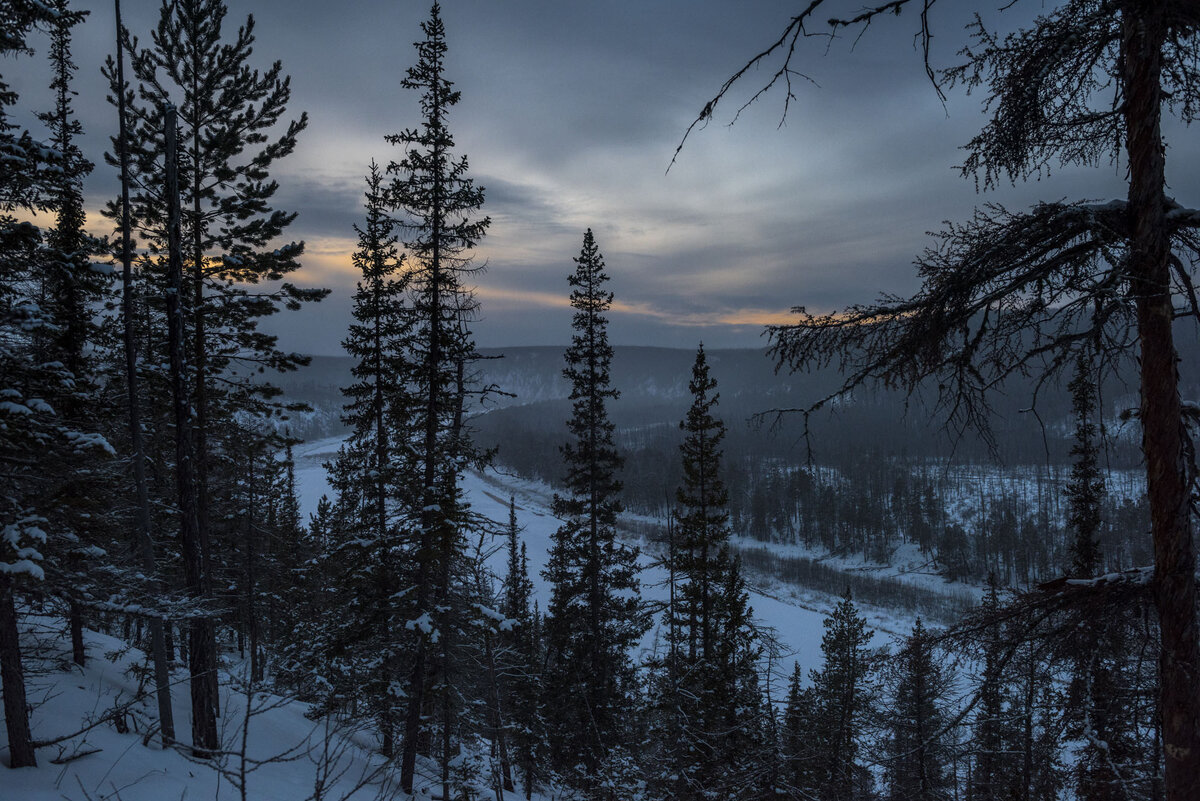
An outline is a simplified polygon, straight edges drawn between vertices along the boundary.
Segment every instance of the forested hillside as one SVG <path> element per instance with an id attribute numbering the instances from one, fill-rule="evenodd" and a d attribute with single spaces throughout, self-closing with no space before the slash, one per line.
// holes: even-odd
<path id="1" fill-rule="evenodd" d="M 1073 434 L 1068 387 L 1056 385 L 1040 392 L 1036 415 L 1029 411 L 1032 383 L 1018 384 L 992 409 L 990 442 L 976 432 L 950 429 L 918 395 L 870 390 L 807 417 L 797 412 L 777 416 L 776 410 L 797 409 L 835 389 L 838 377 L 830 370 L 779 376 L 765 353 L 753 350 L 709 350 L 712 372 L 721 385 L 721 418 L 727 422 L 725 477 L 734 532 L 760 542 L 803 546 L 809 556 L 857 556 L 874 565 L 889 566 L 896 549 L 912 544 L 926 559 L 922 571 L 979 584 L 992 572 L 1020 586 L 1053 577 L 1070 543 L 1064 487 L 1071 471 Z M 615 347 L 612 372 L 620 397 L 611 404 L 616 435 L 625 455 L 623 500 L 631 511 L 664 518 L 682 475 L 676 454 L 682 438 L 678 425 L 687 402 L 687 373 L 692 354 L 679 349 Z M 569 410 L 560 348 L 481 349 L 479 383 L 505 389 L 469 418 L 481 446 L 493 449 L 497 467 L 557 487 L 564 477 L 559 456 L 563 430 L 546 421 L 566 420 Z M 1125 416 L 1137 399 L 1128 391 L 1134 365 L 1107 380 L 1099 396 L 1106 407 L 1101 441 L 1108 486 L 1099 535 L 1108 570 L 1120 570 L 1149 562 L 1148 518 L 1135 427 Z M 349 379 L 349 359 L 315 357 L 312 369 L 280 377 L 286 395 L 326 411 L 300 420 L 330 420 L 338 384 Z M 1200 347 L 1183 338 L 1184 392 L 1196 392 Z M 340 429 L 314 424 L 304 429 L 324 436 Z"/>

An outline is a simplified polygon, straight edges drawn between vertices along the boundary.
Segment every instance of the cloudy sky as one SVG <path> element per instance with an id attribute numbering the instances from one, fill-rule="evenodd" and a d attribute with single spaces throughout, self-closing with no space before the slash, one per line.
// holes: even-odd
<path id="1" fill-rule="evenodd" d="M 953 93 L 944 107 L 926 79 L 915 43 L 916 16 L 882 20 L 858 42 L 809 40 L 798 62 L 817 84 L 796 84 L 797 100 L 781 126 L 782 93 L 771 92 L 729 127 L 732 114 L 770 73 L 752 73 L 707 127 L 694 133 L 669 174 L 666 169 L 684 131 L 724 79 L 783 30 L 791 5 L 773 0 L 590 0 L 445 0 L 443 11 L 450 51 L 446 74 L 463 93 L 449 123 L 478 183 L 486 188 L 485 211 L 494 222 L 476 257 L 488 266 L 476 287 L 483 315 L 475 330 L 481 346 L 562 344 L 570 337 L 566 279 L 586 228 L 592 227 L 606 260 L 616 298 L 610 333 L 616 344 L 756 346 L 765 323 L 784 320 L 791 305 L 822 311 L 915 287 L 911 261 L 945 219 L 960 220 L 985 199 L 1023 206 L 1034 199 L 1123 196 L 1120 167 L 1069 171 L 982 198 L 955 170 L 964 144 L 984 121 L 980 97 Z M 399 87 L 429 9 L 425 2 L 349 0 L 233 0 L 225 23 L 232 28 L 252 12 L 257 24 L 256 67 L 279 58 L 292 78 L 294 115 L 306 110 L 311 118 L 296 153 L 276 166 L 277 207 L 300 213 L 288 236 L 308 243 L 299 283 L 332 287 L 326 302 L 271 321 L 287 349 L 334 354 L 344 333 L 355 276 L 350 261 L 368 161 L 399 158 L 383 135 L 418 124 L 418 96 Z M 112 3 L 80 0 L 92 13 L 77 35 L 79 105 L 90 157 L 100 164 L 86 186 L 92 211 L 116 193 L 115 176 L 99 157 L 116 122 L 98 68 L 113 48 Z M 934 59 L 952 64 L 969 10 L 990 13 L 999 3 L 939 3 Z M 48 103 L 44 47 L 33 57 L 3 66 L 22 92 L 22 104 Z M 1167 176 L 1194 176 L 1200 162 L 1194 131 L 1173 139 Z M 126 26 L 147 41 L 159 4 L 125 1 Z M 1033 14 L 1042 4 L 1029 1 L 1014 13 Z"/>

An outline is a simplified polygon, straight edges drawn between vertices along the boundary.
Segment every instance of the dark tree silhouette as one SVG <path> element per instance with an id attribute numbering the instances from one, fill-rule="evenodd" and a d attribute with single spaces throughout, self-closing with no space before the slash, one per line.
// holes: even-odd
<path id="1" fill-rule="evenodd" d="M 1183 316 L 1200 317 L 1191 277 L 1200 253 L 1200 212 L 1183 207 L 1165 193 L 1165 145 L 1161 123 L 1164 107 L 1189 124 L 1200 105 L 1200 5 L 1182 0 L 1060 0 L 1025 28 L 998 37 L 976 19 L 961 64 L 937 74 L 928 61 L 934 0 L 894 0 L 865 7 L 836 0 L 809 0 L 789 21 L 781 36 L 734 74 L 707 103 L 687 133 L 709 118 L 730 89 L 760 65 L 779 64 L 753 99 L 781 83 L 792 101 L 793 57 L 804 36 L 864 29 L 886 15 L 918 10 L 927 72 L 936 87 L 960 85 L 987 93 L 988 123 L 969 144 L 962 171 L 988 188 L 1001 181 L 1043 176 L 1051 165 L 1092 165 L 1107 158 L 1126 167 L 1128 196 L 1105 204 L 1042 203 L 1021 214 L 988 204 L 964 224 L 950 226 L 917 262 L 923 285 L 911 299 L 889 296 L 833 314 L 812 314 L 798 307 L 796 323 L 771 327 L 772 353 L 785 370 L 838 362 L 847 374 L 837 396 L 872 382 L 912 389 L 927 378 L 935 383 L 951 424 L 986 426 L 987 395 L 1015 375 L 1039 374 L 1044 381 L 1059 375 L 1085 343 L 1095 343 L 1101 363 L 1110 365 L 1136 341 L 1140 355 L 1140 417 L 1155 556 L 1152 590 L 1161 632 L 1159 708 L 1164 722 L 1165 788 L 1168 801 L 1183 801 L 1200 785 L 1200 697 L 1193 691 L 1200 668 L 1196 615 L 1195 555 L 1189 494 L 1196 468 L 1183 417 L 1172 322 Z"/>
<path id="2" fill-rule="evenodd" d="M 42 240 L 40 228 L 15 216 L 53 210 L 54 178 L 62 167 L 51 159 L 51 148 L 19 128 L 10 115 L 19 98 L 0 74 L 0 209 L 0 375 L 3 381 L 0 409 L 0 461 L 4 488 L 0 495 L 0 644 L 0 678 L 11 768 L 36 766 L 18 627 L 17 592 L 40 584 L 45 574 L 40 562 L 47 549 L 46 519 L 39 514 L 48 470 L 47 451 L 59 451 L 70 430 L 43 398 L 71 378 L 65 367 L 36 356 L 37 342 L 54 335 L 56 328 L 51 312 L 42 308 L 33 289 L 38 282 Z M 0 9 L 4 22 L 0 29 L 0 56 L 19 56 L 31 53 L 29 38 L 36 27 L 52 28 L 57 17 L 51 6 L 30 0 L 12 0 Z"/>
<path id="3" fill-rule="evenodd" d="M 157 561 L 151 531 L 152 519 L 146 470 L 146 450 L 143 435 L 139 388 L 137 343 L 135 332 L 132 221 L 130 202 L 130 170 L 128 146 L 128 92 L 124 72 L 124 32 L 119 0 L 114 0 L 117 57 L 105 65 L 113 79 L 118 109 L 118 134 L 116 145 L 121 187 L 119 224 L 120 236 L 119 257 L 121 264 L 123 361 L 126 395 L 126 410 L 135 498 L 135 521 L 133 537 L 142 569 L 158 589 L 162 585 L 157 579 Z M 175 738 L 169 667 L 163 619 L 154 615 L 149 622 L 160 725 L 164 745 L 169 745 Z"/>
<path id="4" fill-rule="evenodd" d="M 632 705 L 633 668 L 628 650 L 645 629 L 638 613 L 637 553 L 616 538 L 615 519 L 621 510 L 617 472 L 622 463 L 613 439 L 614 426 L 607 412 L 608 402 L 618 397 L 609 377 L 612 349 L 608 341 L 606 312 L 612 303 L 603 260 L 590 228 L 585 234 L 574 274 L 569 277 L 574 331 L 563 374 L 571 383 L 572 416 L 567 424 L 572 438 L 561 450 L 566 464 L 565 493 L 554 497 L 553 511 L 563 523 L 556 532 L 544 575 L 553 586 L 546 624 L 547 663 L 546 688 L 552 738 L 552 763 L 590 793 L 600 793 L 603 786 L 612 789 L 614 765 L 623 746 Z"/>
<path id="5" fill-rule="evenodd" d="M 443 717 L 443 784 L 448 788 L 450 676 L 451 622 L 448 612 L 452 561 L 464 542 L 462 525 L 467 513 L 458 489 L 459 475 L 475 456 L 463 434 L 464 365 L 476 357 L 468 326 L 477 306 L 463 279 L 472 272 L 470 251 L 486 232 L 490 218 L 477 216 L 484 199 L 483 190 L 469 178 L 467 156 L 454 157 L 454 139 L 447 125 L 449 111 L 462 97 L 444 74 L 447 43 L 438 3 L 421 26 L 425 38 L 416 44 L 418 59 L 400 85 L 420 92 L 421 125 L 386 138 L 406 151 L 401 161 L 389 163 L 387 170 L 394 177 L 386 192 L 389 205 L 403 213 L 401 238 L 411 258 L 413 323 L 410 358 L 417 367 L 415 392 L 419 399 L 417 442 L 413 443 L 420 484 L 414 620 L 432 621 L 422 626 L 410 621 L 409 628 L 417 633 L 410 675 L 401 764 L 401 787 L 411 793 L 428 684 L 428 653 L 432 633 L 441 656 Z"/>

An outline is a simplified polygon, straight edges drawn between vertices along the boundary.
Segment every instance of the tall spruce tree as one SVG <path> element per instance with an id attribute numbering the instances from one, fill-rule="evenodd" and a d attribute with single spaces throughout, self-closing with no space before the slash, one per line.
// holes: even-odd
<path id="1" fill-rule="evenodd" d="M 194 608 L 194 617 L 189 623 L 188 649 L 192 721 L 192 754 L 201 758 L 213 757 L 219 746 L 217 727 L 218 701 L 217 653 L 213 620 L 211 575 L 206 571 L 204 540 L 199 524 L 198 497 L 196 490 L 193 442 L 191 435 L 192 411 L 186 384 L 185 329 L 183 317 L 183 272 L 180 242 L 180 209 L 177 167 L 177 112 L 169 105 L 164 108 L 164 152 L 168 237 L 167 283 L 164 289 L 168 334 L 168 348 L 175 449 L 174 467 L 179 535 L 186 589 Z"/>
<path id="2" fill-rule="evenodd" d="M 60 420 L 81 436 L 103 437 L 107 417 L 96 412 L 102 403 L 97 361 L 93 355 L 98 336 L 97 309 L 110 281 L 105 269 L 92 265 L 92 256 L 100 251 L 99 243 L 84 230 L 83 179 L 94 167 L 81 152 L 78 141 L 84 132 L 75 114 L 73 81 L 76 70 L 71 51 L 73 29 L 85 19 L 87 13 L 72 10 L 66 0 L 55 0 L 48 54 L 53 76 L 50 86 L 55 100 L 52 110 L 37 115 L 49 130 L 56 161 L 49 201 L 56 220 L 46 233 L 40 273 L 40 299 L 51 323 L 49 334 L 35 337 L 38 362 L 63 364 L 68 377 L 42 398 L 54 408 Z M 62 536 L 62 547 L 53 549 L 47 564 L 47 589 L 65 603 L 74 662 L 84 665 L 83 608 L 87 600 L 99 600 L 108 590 L 114 576 L 110 570 L 107 583 L 97 580 L 106 567 L 97 555 L 113 551 L 103 523 L 112 488 L 107 461 L 67 457 L 45 476 L 42 510 Z"/>
<path id="3" fill-rule="evenodd" d="M 814 724 L 816 717 L 816 701 L 814 689 L 804 686 L 802 670 L 799 663 L 795 663 L 789 682 L 781 729 L 782 774 L 780 783 L 789 797 L 808 798 L 814 797 L 817 781 L 814 744 L 812 738 Z"/>
<path id="4" fill-rule="evenodd" d="M 510 496 L 507 553 L 507 569 L 502 588 L 500 612 L 513 624 L 499 634 L 505 707 L 509 710 L 513 762 L 521 775 L 526 798 L 530 798 L 544 780 L 547 743 L 542 701 L 543 686 L 541 672 L 543 650 L 539 622 L 532 600 L 533 585 L 529 576 L 526 544 L 521 540 L 514 499 Z"/>
<path id="5" fill-rule="evenodd" d="M 124 31 L 119 0 L 114 0 L 117 56 L 107 60 L 105 68 L 112 78 L 112 86 L 117 99 L 118 135 L 115 141 L 121 188 L 118 221 L 120 236 L 118 255 L 122 268 L 121 275 L 122 300 L 121 307 L 123 366 L 126 406 L 125 428 L 128 432 L 128 450 L 133 481 L 134 501 L 133 545 L 151 595 L 157 596 L 162 586 L 152 534 L 152 515 L 149 484 L 146 473 L 146 447 L 139 384 L 133 258 L 133 236 L 130 203 L 130 164 L 128 140 L 128 88 L 125 80 Z M 149 621 L 154 677 L 161 735 L 165 747 L 175 739 L 167 638 L 169 622 L 153 614 Z"/>
<path id="6" fill-rule="evenodd" d="M 972 762 L 967 792 L 971 801 L 999 801 L 1012 797 L 1018 792 L 1019 764 L 1017 742 L 1018 738 L 1011 703 L 1006 701 L 1010 693 L 1007 681 L 1008 645 L 997 619 L 1001 609 L 999 586 L 994 574 L 990 574 L 980 610 L 981 618 L 993 622 L 985 629 L 982 656 L 982 673 L 978 689 L 978 704 L 974 718 L 971 742 Z"/>
<path id="7" fill-rule="evenodd" d="M 484 192 L 469 178 L 467 156 L 454 156 L 454 139 L 447 125 L 449 112 L 462 96 L 444 76 L 447 43 L 439 4 L 435 3 L 421 28 L 425 38 L 415 43 L 418 59 L 400 85 L 420 92 L 421 125 L 387 137 L 388 142 L 404 147 L 404 158 L 387 166 L 393 178 L 386 191 L 390 208 L 401 212 L 402 240 L 411 258 L 413 327 L 408 353 L 417 370 L 413 380 L 418 407 L 413 448 L 418 494 L 413 604 L 406 625 L 415 637 L 408 683 L 401 768 L 401 787 L 411 793 L 430 680 L 430 645 L 437 645 L 442 731 L 442 780 L 444 792 L 448 792 L 452 717 L 452 663 L 455 624 L 452 608 L 452 576 L 465 548 L 465 528 L 470 514 L 461 496 L 459 477 L 464 469 L 479 458 L 465 434 L 463 410 L 467 388 L 465 368 L 476 356 L 468 325 L 478 306 L 463 281 L 472 271 L 471 250 L 484 235 L 491 221 L 478 215 Z"/>
<path id="8" fill-rule="evenodd" d="M 98 243 L 84 230 L 83 178 L 93 170 L 93 164 L 84 157 L 78 142 L 84 131 L 74 112 L 72 81 L 77 70 L 71 51 L 73 29 L 85 19 L 86 12 L 73 11 L 66 0 L 54 0 L 55 21 L 51 27 L 49 56 L 53 73 L 51 85 L 55 100 L 53 110 L 37 115 L 51 132 L 49 141 L 56 151 L 61 172 L 56 171 L 52 202 L 55 213 L 55 224 L 47 233 L 48 259 L 46 282 L 46 299 L 56 321 L 56 330 L 50 342 L 47 355 L 62 361 L 81 386 L 78 394 L 83 394 L 88 376 L 87 347 L 96 339 L 93 306 L 104 292 L 108 282 L 103 272 L 93 268 L 90 257 L 98 251 Z M 65 398 L 67 409 L 76 413 L 84 398 Z"/>
<path id="9" fill-rule="evenodd" d="M 680 509 L 676 526 L 677 542 L 675 568 L 683 583 L 680 588 L 680 623 L 686 633 L 688 661 L 711 661 L 716 645 L 717 606 L 724 576 L 731 566 L 727 546 L 729 535 L 727 503 L 728 493 L 720 475 L 721 443 L 725 434 L 725 425 L 712 413 L 719 401 L 715 379 L 711 377 L 705 352 L 702 344 L 697 351 L 688 388 L 693 402 L 679 428 L 685 435 L 681 448 L 684 484 L 678 489 L 676 499 Z"/>
<path id="10" fill-rule="evenodd" d="M 251 15 L 230 39 L 224 25 L 228 10 L 223 0 L 180 0 L 163 4 L 149 47 L 141 48 L 136 37 L 124 35 L 137 88 L 130 111 L 139 124 L 129 143 L 139 190 L 131 200 L 135 221 L 153 248 L 165 246 L 165 207 L 154 188 L 161 184 L 161 120 L 164 103 L 177 107 L 179 119 L 181 218 L 181 252 L 186 266 L 185 296 L 196 425 L 195 439 L 201 535 L 209 539 L 210 421 L 240 408 L 264 413 L 261 402 L 273 395 L 270 384 L 218 381 L 217 377 L 265 366 L 287 371 L 307 362 L 306 358 L 279 350 L 276 337 L 262 332 L 255 326 L 259 318 L 324 297 L 328 290 L 301 288 L 283 279 L 298 268 L 304 243 L 277 244 L 296 214 L 270 208 L 278 185 L 269 175 L 275 162 L 290 155 L 308 120 L 304 113 L 278 130 L 290 100 L 290 81 L 277 60 L 264 72 L 251 68 L 255 22 Z"/>
<path id="11" fill-rule="evenodd" d="M 671 565 L 679 599 L 667 609 L 668 657 L 654 693 L 664 756 L 659 767 L 661 791 L 676 798 L 704 798 L 752 788 L 758 780 L 764 732 L 756 663 L 760 651 L 738 562 L 729 550 L 728 494 L 720 475 L 721 444 L 726 426 L 713 414 L 719 399 L 702 345 L 697 352 L 689 387 L 693 401 L 679 428 L 685 433 L 681 449 L 684 482 L 676 494 L 680 513 L 673 529 Z"/>
<path id="12" fill-rule="evenodd" d="M 302 289 L 283 279 L 298 267 L 303 243 L 278 244 L 295 215 L 270 208 L 278 184 L 269 178 L 273 163 L 291 153 L 307 117 L 279 126 L 290 98 L 290 85 L 277 61 L 263 73 L 249 66 L 255 39 L 253 16 L 228 40 L 223 25 L 227 10 L 222 0 L 184 0 L 163 3 L 148 47 L 122 30 L 122 46 L 129 51 L 136 91 L 125 91 L 110 63 L 106 71 L 113 84 L 113 94 L 137 123 L 115 147 L 129 163 L 131 196 L 109 206 L 109 215 L 119 217 L 127 210 L 149 248 L 142 262 L 148 297 L 164 294 L 163 272 L 171 239 L 163 177 L 168 168 L 177 169 L 180 200 L 178 249 L 184 275 L 179 290 L 167 293 L 170 301 L 179 303 L 184 319 L 182 365 L 188 385 L 189 423 L 194 430 L 189 447 L 194 468 L 195 512 L 202 592 L 211 596 L 216 576 L 238 536 L 236 513 L 225 507 L 228 497 L 209 491 L 218 474 L 223 482 L 236 476 L 236 432 L 223 424 L 239 413 L 262 417 L 278 411 L 270 400 L 277 392 L 268 382 L 243 380 L 267 367 L 286 371 L 306 362 L 306 358 L 279 350 L 276 337 L 258 329 L 260 318 L 324 297 L 326 290 Z M 215 623 L 199 619 L 201 645 L 196 668 L 209 677 L 211 706 L 217 708 Z M 178 115 L 178 159 L 165 158 L 164 117 L 168 107 Z M 164 362 L 161 336 L 147 340 L 158 352 L 146 351 L 156 363 Z M 228 565 L 232 575 L 241 574 L 240 566 Z"/>
<path id="13" fill-rule="evenodd" d="M 0 495 L 0 672 L 11 769 L 37 765 L 31 733 L 17 617 L 17 594 L 38 585 L 45 576 L 40 561 L 46 549 L 46 521 L 39 513 L 42 480 L 48 475 L 43 457 L 47 444 L 62 441 L 65 432 L 52 407 L 42 399 L 45 393 L 70 378 L 65 371 L 35 357 L 34 340 L 52 334 L 53 320 L 38 302 L 36 276 L 41 254 L 41 232 L 36 225 L 18 220 L 15 214 L 51 210 L 52 166 L 45 161 L 49 148 L 15 124 L 10 116 L 19 96 L 0 75 L 0 155 L 5 167 L 0 173 L 0 380 L 0 459 L 5 471 L 5 489 Z M 50 6 L 29 0 L 15 0 L 4 4 L 4 23 L 0 28 L 0 56 L 21 56 L 32 52 L 27 40 L 36 26 L 49 26 L 55 17 Z"/>
<path id="14" fill-rule="evenodd" d="M 952 687 L 945 669 L 938 660 L 930 634 L 918 617 L 911 633 L 890 663 L 890 703 L 884 714 L 887 730 L 886 749 L 887 753 L 886 772 L 887 797 L 893 801 L 945 801 L 954 797 L 952 776 L 950 770 L 953 752 L 947 716 L 944 707 L 945 699 Z"/>
<path id="15" fill-rule="evenodd" d="M 815 788 L 817 798 L 823 801 L 842 801 L 862 797 L 871 780 L 860 760 L 867 729 L 873 668 L 869 645 L 873 634 L 858 611 L 848 590 L 825 621 L 821 647 L 823 658 L 822 667 L 811 672 L 815 711 L 813 724 Z"/>
<path id="16" fill-rule="evenodd" d="M 574 272 L 569 278 L 574 330 L 563 373 L 571 385 L 572 416 L 567 424 L 571 437 L 561 450 L 566 464 L 565 494 L 554 497 L 553 512 L 560 520 L 544 575 L 553 586 L 546 624 L 547 667 L 546 688 L 552 766 L 578 788 L 593 797 L 608 797 L 616 792 L 629 757 L 625 747 L 634 704 L 636 678 L 629 651 L 647 627 L 639 612 L 637 552 L 616 539 L 616 517 L 620 510 L 618 472 L 622 462 L 613 440 L 614 427 L 608 415 L 608 403 L 619 396 L 610 378 L 612 348 L 608 341 L 606 315 L 614 297 L 605 287 L 608 280 L 603 259 L 590 228 L 585 234 Z"/>
<path id="17" fill-rule="evenodd" d="M 352 429 L 333 470 L 345 516 L 328 551 L 324 553 L 353 611 L 330 621 L 321 640 L 335 658 L 341 680 L 331 677 L 330 687 L 336 694 L 365 690 L 368 710 L 378 723 L 382 754 L 392 757 L 400 697 L 396 690 L 403 685 L 402 613 L 397 594 L 402 588 L 401 567 L 409 547 L 415 501 L 410 479 L 412 469 L 412 421 L 417 402 L 411 393 L 415 370 L 408 348 L 414 322 L 406 299 L 410 281 L 387 208 L 383 171 L 372 161 L 366 181 L 366 222 L 356 229 L 360 245 L 351 258 L 362 274 L 354 296 L 351 326 L 342 347 L 355 362 L 352 371 L 355 382 L 344 390 L 347 401 L 341 420 Z"/>
<path id="18" fill-rule="evenodd" d="M 1156 768 L 1152 768 L 1140 743 L 1149 732 L 1138 731 L 1138 684 L 1132 648 L 1136 610 L 1124 609 L 1107 615 L 1103 626 L 1077 626 L 1062 646 L 1069 670 L 1063 713 L 1066 736 L 1079 743 L 1070 773 L 1077 796 L 1092 801 L 1144 798 L 1151 796 Z M 1067 520 L 1071 536 L 1067 574 L 1074 579 L 1092 579 L 1102 570 L 1104 558 L 1097 538 L 1103 521 L 1104 476 L 1099 466 L 1096 414 L 1096 374 L 1086 349 L 1077 358 L 1076 372 L 1069 386 L 1075 423 L 1071 476 L 1064 491 L 1068 506 Z"/>

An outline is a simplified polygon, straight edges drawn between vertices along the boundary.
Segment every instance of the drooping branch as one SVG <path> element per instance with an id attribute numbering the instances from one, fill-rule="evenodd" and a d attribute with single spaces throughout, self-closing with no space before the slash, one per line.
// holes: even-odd
<path id="1" fill-rule="evenodd" d="M 1041 203 L 1028 213 L 1015 214 L 995 205 L 985 206 L 966 224 L 949 226 L 917 262 L 923 287 L 912 298 L 885 296 L 873 304 L 852 306 L 835 314 L 812 314 L 798 307 L 799 322 L 769 327 L 770 353 L 784 370 L 803 370 L 839 364 L 845 374 L 838 390 L 808 406 L 808 412 L 870 384 L 913 392 L 924 380 L 936 381 L 938 403 L 955 426 L 975 428 L 987 436 L 987 393 L 1014 376 L 1039 375 L 1043 381 L 1057 374 L 1082 342 L 1101 342 L 1109 352 L 1124 352 L 1134 336 L 1126 263 L 1127 212 L 1124 200 L 1100 204 Z M 1177 227 L 1176 248 L 1196 252 L 1191 228 Z"/>

